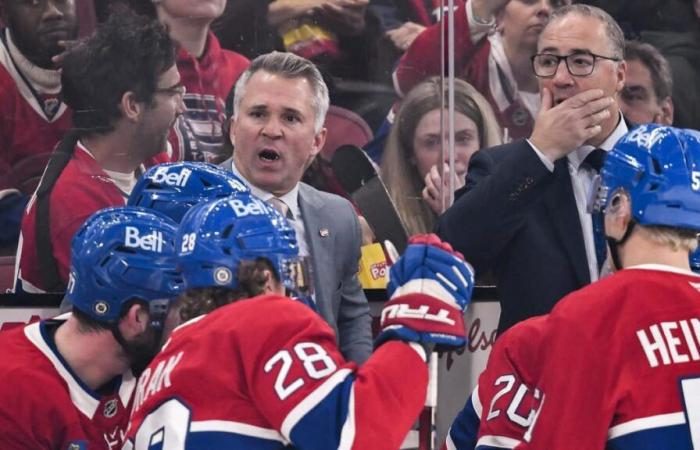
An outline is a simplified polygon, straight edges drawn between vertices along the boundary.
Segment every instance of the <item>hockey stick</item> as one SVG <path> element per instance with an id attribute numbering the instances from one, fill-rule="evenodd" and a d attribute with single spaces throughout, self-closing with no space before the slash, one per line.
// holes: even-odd
<path id="1" fill-rule="evenodd" d="M 337 149 L 333 155 L 331 163 L 335 175 L 345 191 L 347 191 L 372 229 L 378 242 L 390 241 L 395 245 L 400 254 L 407 247 L 407 234 L 406 229 L 386 188 L 377 173 L 375 168 L 366 153 L 357 146 L 349 145 L 343 145 Z"/>

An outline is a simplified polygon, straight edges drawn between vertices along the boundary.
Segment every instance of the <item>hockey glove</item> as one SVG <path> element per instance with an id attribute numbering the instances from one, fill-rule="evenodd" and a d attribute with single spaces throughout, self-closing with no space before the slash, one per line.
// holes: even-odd
<path id="1" fill-rule="evenodd" d="M 390 269 L 390 279 L 387 290 L 390 299 L 383 308 L 380 321 L 381 331 L 375 342 L 375 347 L 390 339 L 416 342 L 427 345 L 436 344 L 443 348 L 458 348 L 466 345 L 466 337 L 463 314 L 470 302 L 474 283 L 473 269 L 464 260 L 461 254 L 453 250 L 449 244 L 443 242 L 434 234 L 413 236 L 404 254 Z"/>

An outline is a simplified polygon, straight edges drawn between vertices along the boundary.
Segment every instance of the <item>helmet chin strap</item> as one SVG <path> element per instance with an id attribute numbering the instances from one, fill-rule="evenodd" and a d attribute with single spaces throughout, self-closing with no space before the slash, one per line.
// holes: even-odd
<path id="1" fill-rule="evenodd" d="M 607 242 L 612 260 L 613 266 L 615 270 L 621 270 L 623 269 L 621 261 L 619 254 L 619 247 L 625 244 L 625 243 L 629 238 L 637 222 L 631 219 L 623 236 L 619 240 L 609 236 L 606 234 L 605 238 Z"/>

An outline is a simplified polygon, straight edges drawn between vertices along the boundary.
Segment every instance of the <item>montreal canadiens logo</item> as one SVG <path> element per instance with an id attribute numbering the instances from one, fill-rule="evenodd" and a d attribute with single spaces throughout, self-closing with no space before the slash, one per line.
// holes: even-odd
<path id="1" fill-rule="evenodd" d="M 227 284 L 231 281 L 232 277 L 232 272 L 228 268 L 224 267 L 220 267 L 214 270 L 214 277 L 217 284 L 223 285 Z"/>
<path id="2" fill-rule="evenodd" d="M 106 418 L 111 418 L 115 416 L 118 410 L 118 403 L 116 399 L 112 399 L 105 403 L 103 414 Z"/>
<path id="3" fill-rule="evenodd" d="M 100 315 L 104 315 L 108 313 L 109 309 L 109 304 L 105 301 L 98 301 L 93 305 L 93 310 L 96 314 Z"/>

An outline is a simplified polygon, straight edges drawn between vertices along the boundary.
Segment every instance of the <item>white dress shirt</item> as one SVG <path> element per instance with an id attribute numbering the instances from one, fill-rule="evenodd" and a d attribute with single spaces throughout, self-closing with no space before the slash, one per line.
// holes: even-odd
<path id="1" fill-rule="evenodd" d="M 597 148 L 590 145 L 584 145 L 567 155 L 568 167 L 582 230 L 591 282 L 598 280 L 601 274 L 606 274 L 610 272 L 610 268 L 605 264 L 599 273 L 595 247 L 591 214 L 587 212 L 587 205 L 593 181 L 597 174 L 593 169 L 582 163 L 591 151 Z M 620 119 L 617 126 L 613 131 L 598 148 L 608 151 L 612 149 L 614 145 L 628 130 L 626 123 L 620 114 Z M 528 140 L 529 144 L 549 171 L 554 171 L 554 163 L 550 160 Z"/>

